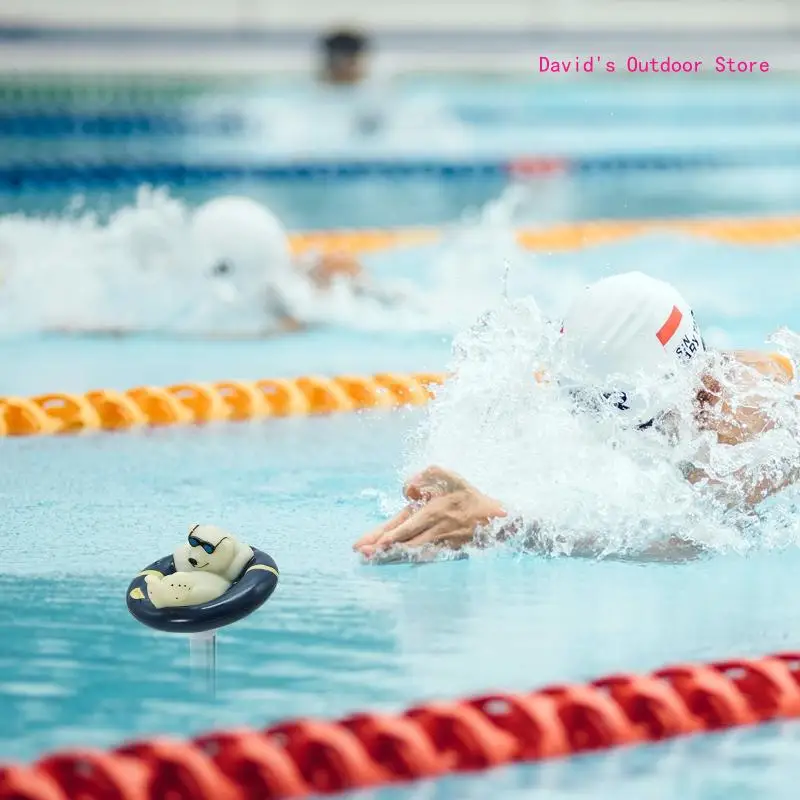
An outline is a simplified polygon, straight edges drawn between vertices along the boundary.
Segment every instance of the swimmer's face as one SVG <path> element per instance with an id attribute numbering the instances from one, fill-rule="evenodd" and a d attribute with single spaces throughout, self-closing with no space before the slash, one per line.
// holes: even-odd
<path id="1" fill-rule="evenodd" d="M 351 85 L 360 83 L 364 80 L 366 73 L 366 67 L 365 60 L 362 54 L 342 53 L 333 53 L 327 58 L 324 71 L 324 77 L 326 82 L 339 85 Z"/>
<path id="2" fill-rule="evenodd" d="M 232 260 L 223 257 L 216 261 L 211 268 L 210 273 L 211 277 L 216 278 L 226 278 L 232 276 L 236 271 L 236 265 Z"/>
<path id="3" fill-rule="evenodd" d="M 207 280 L 212 291 L 224 301 L 247 300 L 263 291 L 267 284 L 270 271 L 270 261 L 274 258 L 274 254 L 261 249 L 258 242 L 244 240 L 235 244 L 222 242 L 210 253 L 199 254 L 199 265 L 203 278 Z"/>
<path id="4" fill-rule="evenodd" d="M 267 285 L 262 263 L 253 270 L 247 263 L 228 256 L 222 256 L 212 262 L 205 271 L 212 290 L 216 297 L 225 303 L 238 304 L 260 297 Z"/>
<path id="5" fill-rule="evenodd" d="M 610 414 L 619 422 L 622 427 L 642 431 L 657 431 L 671 438 L 678 433 L 680 414 L 670 403 L 659 404 L 645 401 L 635 392 L 628 392 L 623 390 L 603 391 L 581 387 L 571 387 L 566 389 L 575 413 L 588 415 L 599 418 Z"/>
<path id="6" fill-rule="evenodd" d="M 702 429 L 711 427 L 712 417 L 716 417 L 723 405 L 721 399 L 721 383 L 708 373 L 702 373 L 699 377 L 700 386 L 694 393 L 691 409 L 691 421 Z M 678 441 L 682 425 L 682 420 L 686 422 L 686 413 L 676 408 L 668 408 L 656 415 L 648 427 L 665 435 L 669 441 L 674 443 Z M 714 422 L 713 427 L 718 428 L 718 423 Z"/>
<path id="7" fill-rule="evenodd" d="M 704 374 L 701 379 L 701 387 L 696 394 L 694 412 L 694 420 L 699 427 L 704 430 L 713 430 L 721 440 L 736 441 L 741 431 L 741 427 L 731 406 L 724 396 L 721 382 L 711 374 Z"/>

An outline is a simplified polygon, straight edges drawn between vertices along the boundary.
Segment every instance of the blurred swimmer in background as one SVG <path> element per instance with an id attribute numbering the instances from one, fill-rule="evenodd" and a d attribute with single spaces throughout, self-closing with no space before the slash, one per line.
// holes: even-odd
<path id="1" fill-rule="evenodd" d="M 324 84 L 334 86 L 355 86 L 365 81 L 369 76 L 368 62 L 370 43 L 367 37 L 359 31 L 343 29 L 338 29 L 325 34 L 320 41 L 321 62 L 318 79 Z"/>
<path id="2" fill-rule="evenodd" d="M 317 98 L 318 106 L 313 113 L 316 119 L 324 119 L 335 128 L 335 120 L 353 135 L 370 137 L 382 131 L 388 122 L 390 106 L 397 98 L 388 99 L 389 86 L 383 81 L 377 80 L 370 70 L 371 43 L 367 36 L 360 31 L 343 28 L 332 30 L 319 39 L 320 61 L 317 81 L 322 94 Z"/>
<path id="3" fill-rule="evenodd" d="M 149 296 L 147 320 L 141 313 L 134 324 L 85 324 L 81 322 L 51 326 L 51 332 L 114 336 L 136 333 L 154 333 L 188 335 L 200 338 L 257 338 L 301 329 L 325 318 L 325 306 L 344 300 L 365 298 L 383 308 L 404 302 L 403 290 L 371 282 L 357 258 L 345 252 L 322 252 L 293 255 L 288 234 L 278 219 L 268 208 L 246 197 L 230 196 L 217 198 L 188 213 L 180 212 L 172 226 L 158 214 L 159 225 L 155 234 L 146 227 L 148 214 L 129 212 L 136 229 L 127 231 L 123 246 L 136 266 L 132 269 L 105 269 L 106 288 L 115 295 L 119 314 L 127 313 L 143 295 Z"/>
<path id="4" fill-rule="evenodd" d="M 593 417 L 606 414 L 627 432 L 629 444 L 640 442 L 639 437 L 657 437 L 673 451 L 683 438 L 702 443 L 690 461 L 675 461 L 679 471 L 694 488 L 707 492 L 725 508 L 738 509 L 752 516 L 752 509 L 800 479 L 800 463 L 795 446 L 782 452 L 770 434 L 798 437 L 797 396 L 793 394 L 794 366 L 788 356 L 747 351 L 713 352 L 707 349 L 691 308 L 675 287 L 635 271 L 602 279 L 579 293 L 554 336 L 557 365 L 542 379 L 565 400 L 573 415 Z M 495 538 L 520 537 L 530 549 L 547 552 L 551 544 L 537 536 L 540 527 L 538 519 L 513 519 L 501 498 L 492 498 L 451 470 L 432 465 L 410 479 L 402 490 L 407 504 L 399 514 L 358 540 L 353 548 L 367 558 L 379 557 L 390 548 L 460 548 L 476 541 L 494 520 L 506 520 L 493 527 Z M 694 556 L 703 550 L 693 542 L 671 535 L 667 540 L 651 542 L 637 557 L 644 559 L 671 560 Z M 570 554 L 597 558 L 605 550 L 600 534 L 575 542 Z M 766 463 L 755 464 L 749 445 L 760 440 L 765 441 Z M 778 410 L 788 405 L 790 413 L 782 417 Z M 719 472 L 723 461 L 730 469 Z M 606 437 L 608 428 L 597 428 Z"/>
<path id="5" fill-rule="evenodd" d="M 312 126 L 307 125 L 307 116 L 298 119 L 299 127 L 292 126 L 284 102 L 282 107 L 271 113 L 268 130 L 276 130 L 276 120 L 284 120 L 290 127 L 292 144 L 320 135 L 319 148 L 325 149 L 340 138 L 351 145 L 355 137 L 361 146 L 373 146 L 379 141 L 393 148 L 417 150 L 421 143 L 428 154 L 431 147 L 441 148 L 452 158 L 455 152 L 474 153 L 475 142 L 471 134 L 449 107 L 447 100 L 436 90 L 409 93 L 393 80 L 391 71 L 385 63 L 378 69 L 373 62 L 374 46 L 367 34 L 355 29 L 341 28 L 324 33 L 319 40 L 320 59 L 311 114 L 316 123 Z"/>
<path id="6" fill-rule="evenodd" d="M 200 273 L 208 278 L 222 306 L 252 305 L 253 299 L 265 317 L 261 334 L 294 331 L 303 327 L 303 323 L 293 315 L 289 298 L 293 288 L 322 298 L 336 282 L 342 282 L 365 291 L 366 283 L 363 268 L 356 258 L 349 254 L 328 252 L 301 257 L 292 256 L 288 234 L 278 219 L 269 209 L 248 198 L 231 196 L 214 199 L 199 207 L 192 215 L 191 230 L 192 251 Z"/>

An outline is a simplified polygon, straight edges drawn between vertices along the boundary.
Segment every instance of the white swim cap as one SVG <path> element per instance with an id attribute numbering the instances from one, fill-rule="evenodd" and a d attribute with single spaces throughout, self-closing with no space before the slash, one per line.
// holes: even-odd
<path id="1" fill-rule="evenodd" d="M 653 392 L 659 381 L 675 371 L 676 366 L 687 363 L 706 349 L 691 308 L 678 291 L 670 284 L 638 272 L 630 272 L 603 279 L 587 287 L 576 299 L 564 319 L 562 346 L 572 366 L 579 370 L 591 387 L 598 390 L 619 409 L 632 412 L 637 424 L 644 424 L 665 409 Z"/>
<path id="2" fill-rule="evenodd" d="M 228 196 L 215 199 L 199 207 L 193 214 L 191 228 L 194 260 L 200 273 L 211 277 L 223 278 L 240 292 L 251 292 L 263 286 L 271 275 L 286 269 L 291 259 L 288 236 L 280 221 L 269 209 L 246 197 Z"/>

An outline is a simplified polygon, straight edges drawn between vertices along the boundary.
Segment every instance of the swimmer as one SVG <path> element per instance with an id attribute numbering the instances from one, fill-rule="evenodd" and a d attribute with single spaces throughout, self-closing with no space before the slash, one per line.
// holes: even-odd
<path id="1" fill-rule="evenodd" d="M 180 297 L 170 319 L 157 326 L 88 328 L 75 326 L 57 328 L 58 333 L 117 336 L 133 333 L 175 333 L 189 329 L 193 338 L 259 338 L 305 328 L 305 323 L 292 311 L 297 299 L 324 304 L 336 289 L 344 286 L 352 295 L 372 298 L 383 306 L 403 301 L 402 292 L 377 285 L 369 281 L 357 259 L 345 252 L 325 252 L 295 257 L 291 252 L 288 234 L 276 216 L 264 206 L 246 197 L 227 196 L 208 201 L 191 214 L 184 244 L 181 249 L 181 263 L 164 279 L 178 282 L 172 293 L 164 286 L 165 295 L 176 294 Z M 246 323 L 247 333 L 238 332 L 242 323 Z"/>
<path id="2" fill-rule="evenodd" d="M 322 56 L 322 60 L 319 78 L 322 83 L 335 86 L 352 86 L 360 84 L 366 79 L 368 70 L 367 59 L 370 48 L 370 43 L 366 36 L 357 31 L 343 30 L 335 30 L 324 36 L 319 43 Z"/>
<path id="3" fill-rule="evenodd" d="M 292 256 L 288 235 L 277 217 L 265 207 L 249 198 L 230 196 L 215 199 L 199 207 L 193 214 L 191 224 L 192 257 L 201 278 L 209 281 L 225 314 L 225 307 L 251 306 L 254 299 L 264 317 L 264 325 L 258 335 L 300 330 L 305 325 L 291 313 L 287 293 L 288 287 L 293 286 L 324 295 L 337 280 L 360 286 L 366 286 L 362 267 L 354 257 L 345 253 L 328 252 L 297 258 Z"/>
<path id="4" fill-rule="evenodd" d="M 698 431 L 712 434 L 718 443 L 735 447 L 752 441 L 776 427 L 765 398 L 759 392 L 765 381 L 789 386 L 794 376 L 793 366 L 786 357 L 743 351 L 717 353 L 716 366 L 710 366 L 712 354 L 706 347 L 690 306 L 673 286 L 635 271 L 597 281 L 580 294 L 565 317 L 559 344 L 570 360 L 581 366 L 587 382 L 601 390 L 579 391 L 571 380 L 564 380 L 570 394 L 586 408 L 585 398 L 607 403 L 632 427 L 646 435 L 661 432 L 668 437 L 677 434 L 677 409 L 658 406 L 657 396 L 636 389 L 643 376 L 659 379 L 679 370 L 691 370 L 695 378 L 691 423 Z M 414 547 L 429 546 L 457 549 L 476 541 L 487 524 L 508 516 L 501 499 L 490 497 L 451 470 L 432 465 L 406 483 L 403 493 L 408 503 L 398 515 L 357 540 L 353 549 L 370 559 L 393 546 Z M 800 464 L 791 464 L 766 476 L 742 469 L 735 474 L 735 499 L 728 504 L 749 509 L 800 479 Z M 696 556 L 701 550 L 692 543 L 673 539 L 652 546 L 638 557 L 643 560 L 673 560 Z M 500 537 L 523 533 L 533 549 L 540 549 L 535 522 L 514 520 L 502 524 Z M 695 487 L 710 490 L 722 488 L 699 463 L 685 465 L 683 475 Z M 600 554 L 603 546 L 588 538 L 577 546 L 573 554 L 594 557 Z M 561 375 L 548 378 L 560 384 Z M 608 386 L 612 375 L 617 383 Z"/>

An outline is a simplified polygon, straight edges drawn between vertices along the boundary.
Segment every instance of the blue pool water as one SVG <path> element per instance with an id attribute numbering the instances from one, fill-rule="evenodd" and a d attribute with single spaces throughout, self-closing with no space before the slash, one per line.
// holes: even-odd
<path id="1" fill-rule="evenodd" d="M 746 656 L 796 648 L 797 532 L 794 528 L 745 556 L 724 550 L 692 564 L 654 565 L 545 558 L 498 549 L 472 554 L 468 560 L 418 565 L 367 567 L 350 551 L 351 542 L 397 507 L 415 433 L 428 411 L 399 411 L 82 437 L 0 440 L 0 502 L 4 508 L 0 581 L 0 759 L 29 759 L 58 747 L 113 744 L 158 732 L 186 736 L 216 727 L 265 724 L 298 715 L 338 716 L 358 709 L 399 709 L 420 701 L 494 690 L 527 690 L 555 681 L 582 681 L 609 672 L 650 670 L 671 662 Z M 407 278 L 436 298 L 437 317 L 424 326 L 398 316 L 381 328 L 339 320 L 311 331 L 261 342 L 201 342 L 142 336 L 118 341 L 48 336 L 10 319 L 36 320 L 53 298 L 67 308 L 81 292 L 82 266 L 95 245 L 78 223 L 46 249 L 54 229 L 44 226 L 10 242 L 22 265 L 53 270 L 31 291 L 0 307 L 0 395 L 207 380 L 386 371 L 434 371 L 447 367 L 453 334 L 501 295 L 507 250 L 488 244 L 473 257 L 450 259 L 441 247 L 404 248 L 370 257 L 367 265 L 380 278 Z M 800 330 L 797 304 L 800 246 L 743 247 L 664 233 L 569 253 L 515 254 L 506 287 L 511 297 L 533 293 L 546 313 L 556 318 L 581 283 L 613 271 L 640 269 L 674 281 L 693 303 L 709 343 L 721 347 L 758 347 L 781 324 Z M 373 793 L 383 798 L 592 797 L 698 798 L 795 798 L 800 725 L 791 723 L 545 765 L 518 767 Z M 663 144 L 674 130 L 704 146 L 735 119 L 738 139 L 766 146 L 764 123 L 791 139 L 796 121 L 792 86 L 749 89 L 744 107 L 730 90 L 641 87 L 535 95 L 448 87 L 451 101 L 482 141 L 499 128 L 541 143 L 581 134 L 585 150 L 598 150 L 597 125 L 620 146 L 643 148 L 656 128 Z M 282 570 L 279 588 L 264 610 L 220 635 L 216 699 L 190 677 L 187 642 L 141 628 L 127 615 L 123 595 L 132 574 L 179 542 L 188 526 L 201 520 L 224 525 L 272 554 Z M 561 177 L 533 183 L 527 221 L 796 212 L 800 206 L 800 183 L 794 170 L 758 168 Z M 375 176 L 354 182 L 213 183 L 173 188 L 173 195 L 191 205 L 218 194 L 240 191 L 269 203 L 292 228 L 448 223 L 500 194 L 504 180 L 472 178 L 449 182 L 420 175 L 398 182 Z M 0 213 L 61 214 L 75 192 L 41 187 L 20 191 L 2 187 Z M 31 160 L 93 150 L 97 141 L 36 137 L 12 143 Z M 133 202 L 130 190 L 108 187 L 84 192 L 85 206 L 101 216 Z M 469 473 L 482 466 L 477 458 L 444 465 Z M 130 295 L 132 306 L 150 298 Z"/>
<path id="2" fill-rule="evenodd" d="M 574 81 L 558 76 L 538 79 L 409 79 L 369 86 L 353 95 L 304 85 L 236 80 L 210 82 L 207 86 L 170 81 L 165 88 L 127 87 L 109 77 L 65 80 L 56 88 L 27 83 L 0 91 L 0 172 L 15 165 L 30 174 L 38 167 L 117 164 L 134 173 L 136 165 L 263 164 L 355 161 L 470 164 L 533 157 L 574 159 L 610 158 L 612 166 L 535 182 L 541 201 L 531 214 L 535 220 L 551 220 L 790 212 L 800 206 L 797 153 L 800 143 L 795 80 L 775 74 L 760 78 L 700 76 L 691 79 L 600 77 Z M 187 177 L 176 193 L 193 204 L 223 193 L 246 193 L 272 206 L 291 228 L 433 224 L 447 222 L 495 197 L 506 182 L 504 174 L 467 173 L 445 180 L 420 169 L 402 178 L 370 173 L 359 178 L 275 179 Z M 59 213 L 79 193 L 93 211 L 109 211 L 131 202 L 136 183 L 120 188 L 110 179 L 84 186 L 78 176 L 70 187 L 0 180 L 0 212 Z M 703 164 L 728 155 L 745 158 L 744 166 L 680 169 L 630 169 L 630 155 L 670 161 L 681 154 L 698 157 Z M 377 126 L 361 129 L 362 118 L 379 120 Z"/>
<path id="3" fill-rule="evenodd" d="M 800 207 L 800 173 L 796 166 L 769 167 L 752 166 L 670 172 L 599 173 L 594 175 L 569 175 L 549 177 L 530 182 L 537 201 L 530 210 L 529 221 L 540 222 L 574 220 L 743 215 L 790 214 Z M 472 176 L 449 180 L 418 175 L 397 179 L 377 175 L 353 180 L 281 181 L 259 182 L 247 180 L 205 181 L 197 186 L 173 187 L 171 193 L 194 206 L 223 194 L 245 194 L 273 208 L 289 228 L 302 230 L 347 227 L 388 227 L 446 223 L 477 210 L 498 195 L 508 183 L 508 178 Z M 38 189 L 33 187 L 11 193 L 0 192 L 0 214 L 59 215 L 79 196 L 84 206 L 105 216 L 134 202 L 135 188 Z"/>
<path id="4" fill-rule="evenodd" d="M 300 715 L 336 716 L 358 709 L 397 709 L 419 701 L 493 690 L 524 690 L 555 681 L 582 680 L 620 670 L 642 671 L 679 661 L 745 656 L 795 648 L 796 575 L 800 558 L 795 548 L 720 555 L 678 567 L 544 558 L 498 550 L 473 555 L 469 560 L 416 566 L 365 567 L 350 550 L 352 540 L 383 518 L 381 499 L 396 501 L 410 434 L 426 411 L 398 411 L 113 435 L 0 441 L 0 499 L 4 508 L 4 572 L 0 578 L 0 751 L 5 759 L 30 759 L 47 750 L 78 744 L 108 746 L 128 738 L 161 732 L 184 735 L 223 726 L 258 725 Z M 99 341 L 20 335 L 1 340 L 3 370 L 0 392 L 17 393 L 216 378 L 444 368 L 449 356 L 449 336 L 415 331 L 365 334 L 339 327 L 258 343 L 201 343 L 149 338 Z M 535 790 L 560 799 L 579 795 L 716 798 L 792 797 L 800 725 L 786 724 L 557 764 L 506 769 L 483 776 L 450 778 L 420 787 L 379 791 L 379 797 L 527 797 Z M 673 278 L 692 299 L 710 337 L 721 344 L 757 347 L 778 324 L 800 327 L 792 297 L 797 284 L 798 247 L 741 248 L 662 234 L 570 254 L 528 256 L 509 278 L 512 294 L 534 291 L 547 312 L 557 314 L 574 282 L 636 265 Z M 220 635 L 217 699 L 190 678 L 186 641 L 144 630 L 129 618 L 122 598 L 132 573 L 174 545 L 197 520 L 224 524 L 273 554 L 281 568 L 281 586 L 264 610 Z M 441 254 L 435 248 L 414 248 L 374 258 L 378 274 L 402 274 L 422 282 Z"/>

